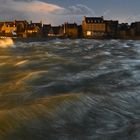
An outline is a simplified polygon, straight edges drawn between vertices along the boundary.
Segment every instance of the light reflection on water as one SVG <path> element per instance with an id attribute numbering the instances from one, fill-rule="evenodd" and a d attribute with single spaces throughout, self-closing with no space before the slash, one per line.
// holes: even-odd
<path id="1" fill-rule="evenodd" d="M 22 42 L 15 42 L 14 47 L 2 48 L 0 50 L 0 139 L 16 140 L 17 139 L 23 140 L 27 139 L 40 140 L 44 139 L 51 140 L 95 140 L 99 139 L 110 140 L 138 140 L 140 136 L 139 134 L 140 128 L 140 96 L 139 92 L 140 88 L 140 41 L 110 40 L 71 40 L 67 39 L 65 40 L 52 40 L 45 42 L 34 42 L 30 43 Z"/>

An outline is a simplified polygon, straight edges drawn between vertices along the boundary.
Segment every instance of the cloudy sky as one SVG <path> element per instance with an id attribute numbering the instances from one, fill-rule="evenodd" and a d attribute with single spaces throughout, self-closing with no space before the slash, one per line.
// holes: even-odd
<path id="1" fill-rule="evenodd" d="M 54 25 L 57 24 L 61 24 L 66 21 L 71 22 L 77 22 L 80 24 L 81 21 L 83 16 L 104 16 L 106 20 L 107 19 L 111 19 L 118 20 L 121 22 L 125 22 L 140 21 L 140 7 L 139 9 L 140 4 L 140 0 L 0 0 L 0 20 L 12 20 L 17 19 L 21 20 L 21 19 L 37 21 L 41 21 L 41 20 L 45 23 L 50 23 Z"/>

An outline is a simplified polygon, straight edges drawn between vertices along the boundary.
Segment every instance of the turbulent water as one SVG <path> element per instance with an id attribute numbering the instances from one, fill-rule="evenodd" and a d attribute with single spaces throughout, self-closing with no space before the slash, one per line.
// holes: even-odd
<path id="1" fill-rule="evenodd" d="M 15 42 L 15 44 L 10 47 L 1 47 L 0 50 L 0 140 L 140 140 L 140 41 L 110 40 L 68 40 L 70 39 L 60 40 L 57 39 L 44 42 L 33 42 L 29 43 L 23 42 Z"/>

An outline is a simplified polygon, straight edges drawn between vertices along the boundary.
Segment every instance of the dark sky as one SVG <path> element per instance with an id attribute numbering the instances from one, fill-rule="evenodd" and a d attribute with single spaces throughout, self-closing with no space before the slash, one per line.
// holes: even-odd
<path id="1" fill-rule="evenodd" d="M 132 16 L 140 16 L 140 0 L 43 0 L 44 2 L 48 2 L 60 5 L 61 6 L 67 7 L 78 4 L 82 4 L 88 6 L 90 8 L 92 8 L 95 13 L 95 15 L 104 15 L 108 17 L 112 17 L 117 18 L 117 17 L 122 19 L 123 18 L 131 18 L 129 19 L 135 18 Z"/>
<path id="2" fill-rule="evenodd" d="M 1 20 L 5 19 L 23 18 L 28 19 L 32 18 L 33 20 L 37 20 L 41 19 L 47 22 L 60 24 L 63 21 L 75 21 L 80 22 L 81 18 L 85 15 L 86 16 L 104 16 L 104 18 L 109 19 L 119 20 L 121 22 L 125 22 L 140 21 L 140 0 L 0 0 L 0 8 Z M 47 5 L 50 4 L 52 5 Z"/>

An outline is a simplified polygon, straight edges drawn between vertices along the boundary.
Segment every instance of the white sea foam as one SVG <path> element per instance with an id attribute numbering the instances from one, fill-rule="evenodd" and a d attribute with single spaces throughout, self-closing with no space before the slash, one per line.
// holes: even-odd
<path id="1" fill-rule="evenodd" d="M 14 45 L 14 41 L 10 38 L 3 38 L 5 39 L 0 39 L 0 48 L 5 48 L 12 47 Z"/>
<path id="2" fill-rule="evenodd" d="M 20 61 L 15 64 L 15 66 L 19 66 L 24 64 L 29 61 L 27 60 L 22 60 L 24 61 Z"/>
<path id="3" fill-rule="evenodd" d="M 26 73 L 28 74 L 22 78 L 18 81 L 17 80 L 16 85 L 26 82 L 31 81 L 38 79 L 42 76 L 44 75 L 42 74 L 45 74 L 49 71 L 45 71 L 41 70 L 43 71 L 38 71 Z"/>
<path id="4" fill-rule="evenodd" d="M 126 43 L 124 43 L 123 46 L 125 48 L 129 48 L 130 46 Z"/>

